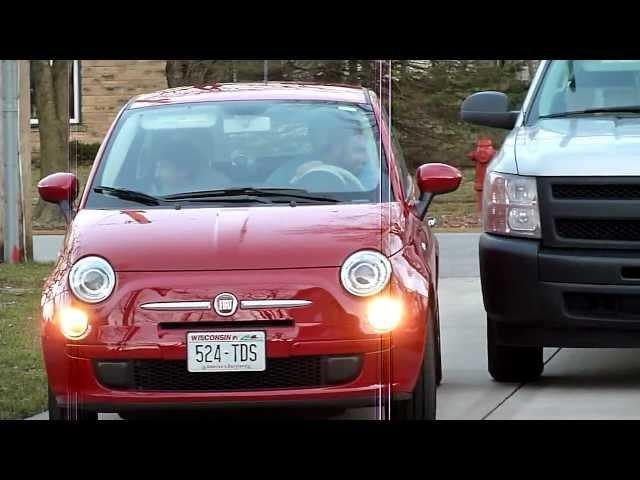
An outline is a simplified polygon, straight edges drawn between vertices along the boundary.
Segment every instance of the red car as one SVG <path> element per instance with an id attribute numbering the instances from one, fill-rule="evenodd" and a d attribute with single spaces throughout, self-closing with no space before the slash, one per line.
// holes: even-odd
<path id="1" fill-rule="evenodd" d="M 49 387 L 49 410 L 51 419 L 97 419 L 97 412 L 127 413 L 153 409 L 233 408 L 249 406 L 346 407 L 378 405 L 394 418 L 435 419 L 436 387 L 441 377 L 437 291 L 438 244 L 424 218 L 432 196 L 456 190 L 462 178 L 458 169 L 442 164 L 424 164 L 411 176 L 375 92 L 359 87 L 277 83 L 260 84 L 230 84 L 172 89 L 133 98 L 118 114 L 99 152 L 83 193 L 77 203 L 78 181 L 71 173 L 57 173 L 43 179 L 37 187 L 43 200 L 58 203 L 70 224 L 55 269 L 45 284 L 42 300 L 42 342 Z"/>

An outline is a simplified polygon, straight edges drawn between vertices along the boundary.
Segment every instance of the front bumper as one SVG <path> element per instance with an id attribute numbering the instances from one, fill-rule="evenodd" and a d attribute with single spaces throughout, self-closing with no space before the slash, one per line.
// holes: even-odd
<path id="1" fill-rule="evenodd" d="M 412 392 L 422 364 L 430 298 L 430 290 L 426 277 L 414 274 L 410 262 L 395 257 L 392 281 L 389 293 L 402 301 L 405 311 L 401 324 L 393 331 L 389 345 L 378 335 L 369 331 L 366 316 L 367 299 L 348 296 L 339 285 L 337 269 L 276 270 L 260 272 L 188 272 L 154 273 L 151 287 L 148 273 L 128 272 L 118 275 L 119 288 L 112 297 L 90 310 L 91 330 L 86 339 L 73 343 L 61 337 L 54 315 L 45 318 L 43 325 L 43 351 L 50 386 L 60 404 L 81 403 L 86 407 L 107 411 L 154 408 L 173 405 L 185 407 L 225 407 L 241 405 L 289 404 L 299 402 L 328 402 L 334 405 L 374 405 L 383 385 L 391 385 L 394 398 L 406 398 Z M 271 360 L 286 359 L 358 357 L 359 373 L 336 380 L 335 374 L 321 384 L 281 388 L 247 387 L 235 390 L 139 388 L 135 383 L 115 385 L 99 380 L 95 367 L 96 362 L 120 362 L 153 361 L 182 362 L 186 361 L 186 331 L 207 330 L 265 330 L 267 369 Z M 239 310 L 233 317 L 218 318 L 213 312 L 154 312 L 141 309 L 140 305 L 147 302 L 212 298 L 220 291 L 220 284 L 241 299 L 276 293 L 276 298 L 299 298 L 313 301 L 308 307 L 294 309 L 280 308 L 250 311 Z M 74 300 L 59 295 L 48 310 L 54 310 Z"/>
<path id="2" fill-rule="evenodd" d="M 89 346 L 65 345 L 61 350 L 50 344 L 45 344 L 49 381 L 60 405 L 69 405 L 77 402 L 85 408 L 103 412 L 174 408 L 218 408 L 304 406 L 312 405 L 342 407 L 375 405 L 381 389 L 382 362 L 388 361 L 391 350 L 380 348 L 380 340 L 348 342 L 341 341 L 322 350 L 334 352 L 321 358 L 326 359 L 358 359 L 356 369 L 353 364 L 340 373 L 340 368 L 331 370 L 332 379 L 319 386 L 273 389 L 258 389 L 238 391 L 209 391 L 139 390 L 125 382 L 118 387 L 123 375 L 111 376 L 110 385 L 106 384 L 104 372 L 98 374 L 100 368 L 106 364 L 133 364 L 132 358 L 153 359 L 168 362 L 177 361 L 163 356 L 161 348 L 145 350 L 130 350 L 117 354 L 100 346 Z M 396 399 L 408 398 L 408 393 L 411 389 L 411 368 L 407 361 L 413 363 L 411 350 L 393 348 L 394 356 L 405 355 L 403 362 L 408 369 L 396 373 L 392 387 Z M 290 360 L 297 358 L 303 359 L 318 355 L 318 345 L 297 345 L 298 356 L 285 358 Z M 185 371 L 184 375 L 228 375 L 224 373 L 197 373 L 189 374 Z M 267 357 L 267 369 L 271 363 L 279 357 Z M 342 350 L 346 353 L 341 355 L 334 353 Z M 346 354 L 359 350 L 358 354 Z M 155 350 L 155 355 L 149 350 Z"/>
<path id="3" fill-rule="evenodd" d="M 501 344 L 570 347 L 640 347 L 640 301 L 640 278 L 625 277 L 624 273 L 640 266 L 638 252 L 576 249 L 543 248 L 538 240 L 503 237 L 484 233 L 480 239 L 479 252 L 481 279 L 484 304 L 488 317 L 498 325 L 497 342 Z"/>

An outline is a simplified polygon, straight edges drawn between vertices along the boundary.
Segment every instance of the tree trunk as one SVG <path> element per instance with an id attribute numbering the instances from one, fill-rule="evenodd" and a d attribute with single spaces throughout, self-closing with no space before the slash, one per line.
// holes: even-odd
<path id="1" fill-rule="evenodd" d="M 45 60 L 31 61 L 31 68 L 34 79 L 34 93 L 39 125 L 40 149 L 40 179 L 52 173 L 69 170 L 69 154 L 68 150 L 69 132 L 69 84 L 71 61 L 65 60 L 56 60 L 52 62 Z M 57 205 L 44 202 L 39 200 L 33 214 L 34 226 L 45 228 L 59 228 L 64 227 L 65 221 Z"/>
<path id="2" fill-rule="evenodd" d="M 529 75 L 529 81 L 532 81 L 536 71 L 536 61 L 534 60 L 528 60 L 526 61 Z"/>

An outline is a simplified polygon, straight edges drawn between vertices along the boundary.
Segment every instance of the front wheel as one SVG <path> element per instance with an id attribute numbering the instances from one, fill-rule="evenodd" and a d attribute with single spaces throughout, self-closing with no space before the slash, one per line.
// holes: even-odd
<path id="1" fill-rule="evenodd" d="M 427 336 L 425 344 L 425 349 L 422 367 L 410 399 L 403 401 L 394 401 L 392 408 L 392 414 L 391 419 L 406 420 L 436 420 L 436 414 L 437 365 L 437 354 L 434 322 L 430 319 L 427 326 Z"/>
<path id="2" fill-rule="evenodd" d="M 492 377 L 499 382 L 516 382 L 521 383 L 533 380 L 539 377 L 542 373 L 544 368 L 542 347 L 501 345 L 497 343 L 497 334 L 498 326 L 495 321 L 487 317 L 488 370 Z"/>
<path id="3" fill-rule="evenodd" d="M 58 403 L 53 392 L 49 387 L 48 394 L 48 404 L 49 420 L 54 421 L 96 421 L 98 417 L 97 412 L 88 411 L 81 408 L 69 408 L 61 407 Z"/>

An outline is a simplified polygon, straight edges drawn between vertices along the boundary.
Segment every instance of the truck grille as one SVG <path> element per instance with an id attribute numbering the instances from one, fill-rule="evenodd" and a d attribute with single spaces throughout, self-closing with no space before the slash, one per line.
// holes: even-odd
<path id="1" fill-rule="evenodd" d="M 541 220 L 543 245 L 547 247 L 564 248 L 625 249 L 640 249 L 640 177 L 538 177 L 538 193 Z"/>
<path id="2" fill-rule="evenodd" d="M 583 200 L 588 199 L 615 200 L 640 200 L 640 184 L 613 184 L 615 185 L 599 184 L 588 185 L 582 184 L 554 184 L 552 188 L 553 192 L 553 197 L 557 199 L 579 199 Z"/>
<path id="3" fill-rule="evenodd" d="M 611 241 L 640 242 L 640 220 L 601 220 L 579 219 L 557 219 L 555 223 L 558 236 L 568 239 Z"/>

